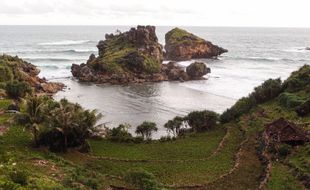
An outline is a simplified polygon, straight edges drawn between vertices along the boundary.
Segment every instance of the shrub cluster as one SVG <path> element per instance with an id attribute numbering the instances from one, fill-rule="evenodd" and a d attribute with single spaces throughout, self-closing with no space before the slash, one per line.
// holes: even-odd
<path id="1" fill-rule="evenodd" d="M 308 85 L 309 87 L 310 81 L 310 65 L 305 65 L 302 67 L 297 71 L 293 72 L 289 78 L 283 83 L 283 87 L 284 87 L 286 91 L 291 92 L 295 92 L 299 90 L 303 89 Z"/>
<path id="2" fill-rule="evenodd" d="M 304 100 L 294 94 L 287 92 L 285 92 L 279 95 L 279 103 L 283 106 L 287 108 L 294 108 L 298 106 L 299 106 L 305 102 Z"/>
<path id="3" fill-rule="evenodd" d="M 220 121 L 224 123 L 226 123 L 238 118 L 239 117 L 243 114 L 248 112 L 249 111 L 255 106 L 260 103 L 263 103 L 268 101 L 271 100 L 276 97 L 283 91 L 281 79 L 270 79 L 266 81 L 261 85 L 255 88 L 253 92 L 246 97 L 242 98 L 236 102 L 233 106 L 225 111 L 220 117 Z"/>
<path id="4" fill-rule="evenodd" d="M 49 147 L 51 151 L 59 152 L 68 150 L 67 148 L 81 147 L 85 152 L 85 149 L 91 149 L 85 139 L 90 137 L 92 133 L 96 131 L 96 123 L 101 117 L 101 115 L 96 114 L 96 111 L 84 110 L 80 105 L 71 103 L 64 99 L 58 102 L 55 101 L 48 97 L 44 96 L 38 97 L 34 96 L 27 99 L 26 112 L 20 115 L 18 121 L 23 122 L 22 124 L 26 124 L 32 131 L 34 139 L 34 144 L 37 146 L 43 145 Z"/>
<path id="5" fill-rule="evenodd" d="M 5 88 L 6 90 L 7 95 L 15 99 L 19 98 L 23 98 L 28 94 L 32 94 L 32 89 L 30 85 L 27 82 L 11 81 L 7 83 Z"/>
<path id="6" fill-rule="evenodd" d="M 124 178 L 125 178 L 125 180 L 139 190 L 163 190 L 161 189 L 159 184 L 156 180 L 154 175 L 153 174 L 141 169 L 137 170 L 133 170 L 128 172 L 127 173 Z"/>

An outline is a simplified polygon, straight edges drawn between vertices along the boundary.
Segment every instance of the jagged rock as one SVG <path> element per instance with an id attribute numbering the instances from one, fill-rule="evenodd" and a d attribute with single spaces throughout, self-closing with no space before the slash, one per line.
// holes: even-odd
<path id="1" fill-rule="evenodd" d="M 214 45 L 210 42 L 203 39 L 182 29 L 178 28 L 174 28 L 174 29 L 168 32 L 165 36 L 165 44 L 166 42 L 165 49 L 166 51 L 165 58 L 169 60 L 173 60 L 177 61 L 184 60 L 188 60 L 198 58 L 209 58 L 216 57 L 222 54 L 223 53 L 227 52 L 227 50 L 216 45 Z"/>
<path id="2" fill-rule="evenodd" d="M 158 42 L 154 26 L 137 26 L 137 28 L 132 28 L 128 31 L 123 33 L 119 32 L 116 34 L 106 34 L 106 40 L 100 40 L 97 46 L 98 50 L 98 56 L 91 54 L 86 64 L 79 64 L 81 65 L 72 64 L 71 71 L 74 77 L 78 78 L 81 82 L 91 82 L 117 84 L 137 83 L 148 82 L 156 82 L 172 80 L 186 81 L 192 79 L 187 73 L 184 68 L 178 65 L 174 62 L 170 62 L 167 64 L 162 64 L 163 58 L 163 51 L 162 47 Z"/>
<path id="3" fill-rule="evenodd" d="M 160 70 L 160 65 L 163 59 L 162 45 L 159 44 L 155 31 L 155 26 L 139 26 L 136 28 L 132 28 L 127 32 L 121 33 L 114 35 L 106 35 L 106 40 L 99 42 L 97 46 L 99 55 L 97 58 L 93 56 L 89 59 L 87 63 L 92 67 L 96 69 L 109 74 L 114 73 L 130 73 L 134 74 L 138 72 L 141 73 L 158 73 Z"/>
<path id="4" fill-rule="evenodd" d="M 64 88 L 64 84 L 60 83 L 52 82 L 48 82 L 44 83 L 41 83 L 42 90 L 46 93 L 51 94 L 57 93 L 57 92 L 62 90 Z"/>
<path id="5" fill-rule="evenodd" d="M 205 75 L 211 72 L 210 68 L 209 68 L 204 64 L 206 63 L 200 62 L 195 62 L 191 64 L 186 68 L 186 72 L 190 78 L 191 79 L 193 80 L 200 79 Z"/>
<path id="6" fill-rule="evenodd" d="M 55 83 L 46 81 L 46 79 L 39 78 L 38 75 L 40 71 L 37 67 L 21 59 L 16 56 L 14 57 L 9 55 L 3 54 L 5 55 L 0 55 L 1 68 L 2 66 L 4 73 L 1 74 L 4 76 L 0 76 L 0 82 L 5 82 L 13 80 L 23 81 L 28 83 L 30 86 L 34 88 L 37 93 L 55 93 L 63 89 L 64 85 L 60 83 Z"/>

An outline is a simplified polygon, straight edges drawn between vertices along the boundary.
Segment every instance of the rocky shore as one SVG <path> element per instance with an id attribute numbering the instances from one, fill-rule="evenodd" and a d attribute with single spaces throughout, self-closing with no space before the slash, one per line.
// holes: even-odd
<path id="1" fill-rule="evenodd" d="M 163 46 L 158 43 L 158 39 L 156 35 L 154 26 L 137 26 L 137 28 L 131 28 L 128 32 L 113 34 L 107 34 L 104 41 L 100 41 L 97 46 L 98 50 L 98 56 L 91 54 L 87 62 L 79 65 L 74 63 L 71 68 L 72 75 L 82 82 L 89 82 L 102 83 L 119 84 L 166 81 L 182 81 L 203 79 L 203 76 L 210 72 L 205 63 L 199 62 L 195 62 L 186 68 L 181 67 L 175 62 L 170 62 L 167 64 L 163 64 L 164 57 Z M 218 56 L 221 49 L 212 51 L 217 51 Z"/>
<path id="2" fill-rule="evenodd" d="M 63 89 L 64 85 L 60 83 L 50 82 L 48 82 L 45 78 L 41 78 L 37 75 L 41 72 L 40 71 L 37 67 L 21 59 L 16 56 L 15 57 L 4 54 L 5 55 L 0 55 L 0 72 L 1 74 L 0 79 L 0 83 L 8 82 L 9 81 L 14 80 L 26 82 L 34 89 L 36 93 L 40 93 L 53 94 Z"/>

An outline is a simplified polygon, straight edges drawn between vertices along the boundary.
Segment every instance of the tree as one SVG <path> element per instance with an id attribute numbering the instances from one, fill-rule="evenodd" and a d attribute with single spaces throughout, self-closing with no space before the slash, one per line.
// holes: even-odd
<path id="1" fill-rule="evenodd" d="M 86 143 L 86 139 L 95 131 L 98 126 L 95 124 L 102 118 L 101 114 L 96 114 L 95 110 L 91 111 L 85 110 L 79 105 L 70 103 L 67 99 L 62 99 L 59 103 L 54 105 L 52 103 L 49 107 L 53 109 L 50 111 L 49 122 L 50 130 L 42 136 L 42 140 L 45 144 L 49 146 L 54 151 L 62 151 L 66 152 L 69 147 L 75 147 L 87 144 Z"/>
<path id="2" fill-rule="evenodd" d="M 194 111 L 190 113 L 187 115 L 185 120 L 186 120 L 191 128 L 196 132 L 201 132 L 210 129 L 214 126 L 215 126 L 218 120 L 218 114 L 212 111 L 204 110 L 206 111 Z"/>
<path id="3" fill-rule="evenodd" d="M 70 131 L 75 125 L 74 117 L 73 115 L 76 109 L 79 109 L 79 107 L 75 105 L 70 104 L 66 99 L 62 99 L 59 104 L 59 107 L 58 107 L 51 111 L 51 118 L 50 116 L 52 126 L 63 135 L 64 145 L 64 150 L 66 153 L 68 146 L 68 138 Z"/>
<path id="4" fill-rule="evenodd" d="M 26 116 L 28 117 L 28 120 L 33 133 L 34 139 L 34 143 L 37 148 L 39 145 L 38 140 L 39 124 L 43 122 L 44 114 L 43 108 L 45 103 L 43 97 L 42 97 L 32 96 L 34 97 L 29 97 L 27 100 Z"/>
<path id="5" fill-rule="evenodd" d="M 152 133 L 157 131 L 159 129 L 156 127 L 156 123 L 152 122 L 150 122 L 144 121 L 141 125 L 137 126 L 135 133 L 142 136 L 143 138 L 148 140 L 149 139 L 151 138 Z"/>
<path id="6" fill-rule="evenodd" d="M 169 120 L 164 126 L 167 130 L 167 131 L 172 133 L 174 137 L 177 137 L 179 135 L 181 127 L 183 123 L 183 118 L 178 116 L 176 117 L 172 120 Z"/>

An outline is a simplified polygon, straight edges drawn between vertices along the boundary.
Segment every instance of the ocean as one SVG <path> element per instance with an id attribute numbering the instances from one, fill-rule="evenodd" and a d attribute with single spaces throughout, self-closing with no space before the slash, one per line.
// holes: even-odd
<path id="1" fill-rule="evenodd" d="M 99 40 L 103 40 L 106 33 L 113 33 L 117 30 L 124 31 L 128 30 L 131 26 L 0 26 L 0 52 L 18 56 L 39 67 L 41 71 L 40 76 L 52 81 L 62 82 L 67 86 L 65 90 L 56 94 L 55 99 L 66 98 L 73 102 L 77 102 L 87 109 L 96 109 L 104 115 L 103 121 L 107 126 L 114 127 L 121 123 L 128 123 L 135 126 L 146 120 L 156 122 L 160 130 L 155 136 L 155 138 L 165 134 L 165 129 L 162 127 L 166 121 L 176 116 L 183 116 L 191 111 L 208 109 L 220 113 L 234 104 L 236 100 L 250 93 L 255 86 L 270 78 L 277 78 L 286 79 L 290 73 L 305 64 L 310 64 L 310 51 L 305 48 L 310 46 L 310 29 L 282 28 L 240 28 L 218 27 L 181 27 L 201 37 L 229 50 L 230 51 L 216 59 L 204 59 L 198 61 L 204 61 L 211 69 L 211 73 L 204 77 L 208 80 L 181 82 L 167 82 L 148 84 L 134 84 L 123 86 L 100 85 L 80 83 L 71 77 L 70 67 L 72 63 L 81 63 L 86 61 L 91 53 L 97 54 L 96 46 Z M 157 27 L 156 31 L 160 43 L 164 44 L 164 34 L 174 27 Z M 186 66 L 195 60 L 179 62 L 180 65 Z"/>

